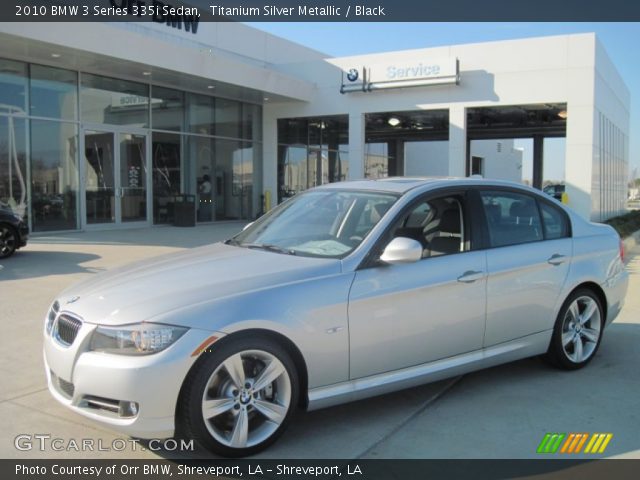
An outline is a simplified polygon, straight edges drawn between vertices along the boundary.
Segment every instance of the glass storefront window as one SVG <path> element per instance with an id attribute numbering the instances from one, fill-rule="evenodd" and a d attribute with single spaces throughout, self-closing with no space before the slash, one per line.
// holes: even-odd
<path id="1" fill-rule="evenodd" d="M 217 179 L 214 172 L 215 168 L 214 161 L 214 151 L 215 147 L 213 139 L 207 137 L 193 136 L 188 136 L 188 156 L 189 164 L 194 167 L 195 179 L 195 184 L 191 191 L 196 194 L 196 218 L 198 222 L 208 222 L 216 219 L 216 193 L 220 187 L 217 183 Z"/>
<path id="2" fill-rule="evenodd" d="M 169 223 L 173 222 L 173 197 L 181 193 L 181 180 L 182 176 L 181 157 L 181 135 L 159 132 L 152 132 L 152 170 L 153 192 L 153 223 L 158 224 Z"/>
<path id="3" fill-rule="evenodd" d="M 36 65 L 30 65 L 30 105 L 31 115 L 41 117 L 48 117 L 69 120 L 77 120 L 77 73 L 72 71 Z"/>
<path id="4" fill-rule="evenodd" d="M 0 59 L 0 113 L 26 113 L 27 95 L 27 65 L 23 63 L 10 60 Z"/>
<path id="5" fill-rule="evenodd" d="M 251 218 L 252 181 L 253 171 L 252 164 L 253 160 L 252 143 L 218 139 L 215 142 L 215 167 L 214 171 L 216 187 L 214 203 L 216 210 L 216 219 L 244 219 Z"/>
<path id="6" fill-rule="evenodd" d="M 304 118 L 289 118 L 287 119 L 278 119 L 278 143 L 286 145 L 308 145 L 308 119 Z"/>
<path id="7" fill-rule="evenodd" d="M 188 131 L 199 134 L 208 135 L 213 134 L 215 126 L 214 115 L 214 98 L 209 96 L 193 94 L 187 94 L 188 110 L 187 121 L 188 119 Z"/>
<path id="8" fill-rule="evenodd" d="M 32 223 L 34 231 L 43 231 L 77 229 L 78 167 L 78 134 L 76 124 L 49 121 L 31 120 L 31 193 Z"/>
<path id="9" fill-rule="evenodd" d="M 281 201 L 294 195 L 308 188 L 307 150 L 306 147 L 280 145 L 278 148 L 279 168 L 279 200 Z"/>
<path id="10" fill-rule="evenodd" d="M 236 101 L 219 98 L 217 98 L 215 102 L 215 130 L 214 135 L 219 136 L 233 138 L 240 138 L 242 133 L 240 128 L 241 122 L 241 103 Z"/>
<path id="11" fill-rule="evenodd" d="M 278 152 L 278 200 L 280 201 L 308 188 L 321 184 L 346 180 L 348 169 L 348 115 L 337 115 L 333 116 L 283 119 L 278 120 L 278 140 L 280 144 Z"/>
<path id="12" fill-rule="evenodd" d="M 89 74 L 82 74 L 81 91 L 82 121 L 99 124 L 108 124 L 146 128 L 149 124 L 149 90 L 147 85 L 116 79 Z"/>
<path id="13" fill-rule="evenodd" d="M 25 119 L 20 118 L 0 116 L 0 206 L 8 207 L 16 213 L 26 217 L 27 211 L 27 173 L 26 150 L 27 135 Z"/>
<path id="14" fill-rule="evenodd" d="M 257 105 L 243 104 L 242 109 L 241 130 L 243 139 L 252 140 L 262 140 L 262 121 L 261 123 L 262 116 L 261 107 Z"/>
<path id="15" fill-rule="evenodd" d="M 184 92 L 166 88 L 153 86 L 152 89 L 152 128 L 155 129 L 177 131 L 184 131 Z"/>
<path id="16" fill-rule="evenodd" d="M 364 176 L 368 179 L 374 179 L 383 178 L 388 176 L 389 163 L 392 158 L 389 153 L 389 144 L 385 142 L 386 143 L 367 143 L 365 146 L 365 155 Z"/>
<path id="17" fill-rule="evenodd" d="M 263 212 L 262 171 L 262 106 L 238 101 L 59 68 L 0 59 L 0 202 L 26 217 L 28 212 L 33 218 L 30 223 L 34 231 L 53 231 L 80 228 L 84 223 L 79 213 L 86 212 L 86 224 L 102 224 L 144 221 L 147 217 L 146 195 L 150 187 L 153 201 L 153 223 L 172 223 L 174 197 L 183 193 L 195 194 L 199 198 L 197 220 L 203 222 L 227 219 L 251 219 Z M 331 148 L 333 141 L 320 148 L 321 161 L 314 163 L 314 181 L 333 181 L 340 178 L 340 153 Z M 304 129 L 305 185 L 294 188 L 307 188 L 308 121 L 303 119 Z M 147 151 L 147 137 L 142 129 L 151 129 L 151 150 Z M 145 179 L 146 164 L 150 159 L 151 175 Z M 78 149 L 82 133 L 84 152 Z M 80 161 L 86 175 L 80 179 Z M 113 129 L 110 125 L 132 129 Z"/>

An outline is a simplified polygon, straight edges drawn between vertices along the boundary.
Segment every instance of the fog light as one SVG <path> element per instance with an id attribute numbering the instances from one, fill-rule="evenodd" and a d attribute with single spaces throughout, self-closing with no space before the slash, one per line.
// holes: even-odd
<path id="1" fill-rule="evenodd" d="M 137 403 L 138 402 L 120 401 L 119 412 L 119 417 L 133 417 L 137 415 L 139 407 Z"/>

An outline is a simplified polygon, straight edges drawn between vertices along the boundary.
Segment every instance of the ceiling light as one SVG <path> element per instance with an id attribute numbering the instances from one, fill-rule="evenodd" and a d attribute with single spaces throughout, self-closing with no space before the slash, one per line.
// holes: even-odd
<path id="1" fill-rule="evenodd" d="M 151 74 L 151 72 L 149 71 L 144 71 L 141 73 L 145 76 L 150 76 Z"/>
<path id="2" fill-rule="evenodd" d="M 51 53 L 51 57 L 54 58 L 60 58 L 61 56 L 61 54 L 57 53 Z"/>
<path id="3" fill-rule="evenodd" d="M 269 97 L 264 97 L 263 99 L 264 101 L 268 101 L 269 99 Z"/>
<path id="4" fill-rule="evenodd" d="M 387 122 L 390 126 L 394 127 L 398 126 L 401 122 L 397 117 L 390 117 Z"/>
<path id="5" fill-rule="evenodd" d="M 566 110 L 563 110 L 559 112 L 558 111 L 557 116 L 562 119 L 567 119 L 567 117 L 568 115 Z"/>
<path id="6" fill-rule="evenodd" d="M 208 85 L 207 88 L 210 89 L 215 89 L 215 86 L 213 85 Z"/>

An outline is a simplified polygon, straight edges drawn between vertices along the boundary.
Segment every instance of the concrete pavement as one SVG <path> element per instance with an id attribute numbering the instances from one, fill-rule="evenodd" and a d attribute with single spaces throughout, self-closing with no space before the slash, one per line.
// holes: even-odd
<path id="1" fill-rule="evenodd" d="M 258 458 L 536 458 L 535 449 L 546 432 L 611 432 L 614 436 L 604 456 L 640 458 L 640 446 L 638 400 L 640 393 L 640 258 L 640 247 L 634 247 L 628 267 L 631 274 L 630 290 L 623 313 L 606 332 L 603 344 L 593 362 L 585 369 L 575 372 L 560 372 L 549 367 L 537 359 L 529 359 L 409 390 L 316 412 L 300 413 L 284 436 Z M 0 324 L 4 330 L 0 338 L 0 423 L 3 431 L 0 446 L 0 458 L 152 458 L 165 457 L 208 458 L 207 452 L 182 453 L 142 451 L 140 445 L 127 444 L 123 451 L 100 451 L 79 455 L 73 451 L 39 451 L 37 441 L 29 452 L 14 448 L 14 438 L 20 434 L 47 434 L 65 440 L 88 438 L 100 439 L 107 448 L 126 438 L 70 412 L 55 402 L 47 393 L 41 355 L 41 336 L 44 315 L 54 296 L 65 287 L 107 269 L 139 259 L 190 248 L 226 238 L 243 226 L 238 222 L 193 228 L 160 227 L 148 229 L 77 233 L 32 238 L 28 247 L 0 264 Z"/>

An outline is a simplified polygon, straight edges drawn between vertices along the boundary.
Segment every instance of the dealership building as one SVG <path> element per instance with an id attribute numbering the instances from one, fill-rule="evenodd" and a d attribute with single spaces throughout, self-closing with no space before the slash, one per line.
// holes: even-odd
<path id="1" fill-rule="evenodd" d="M 0 201 L 27 216 L 33 232 L 76 230 L 252 219 L 297 192 L 328 182 L 399 175 L 480 176 L 526 182 L 538 188 L 564 183 L 567 203 L 585 217 L 601 221 L 624 211 L 627 193 L 629 129 L 629 91 L 594 33 L 448 46 L 335 58 L 239 23 L 175 22 L 85 23 L 0 23 Z"/>

